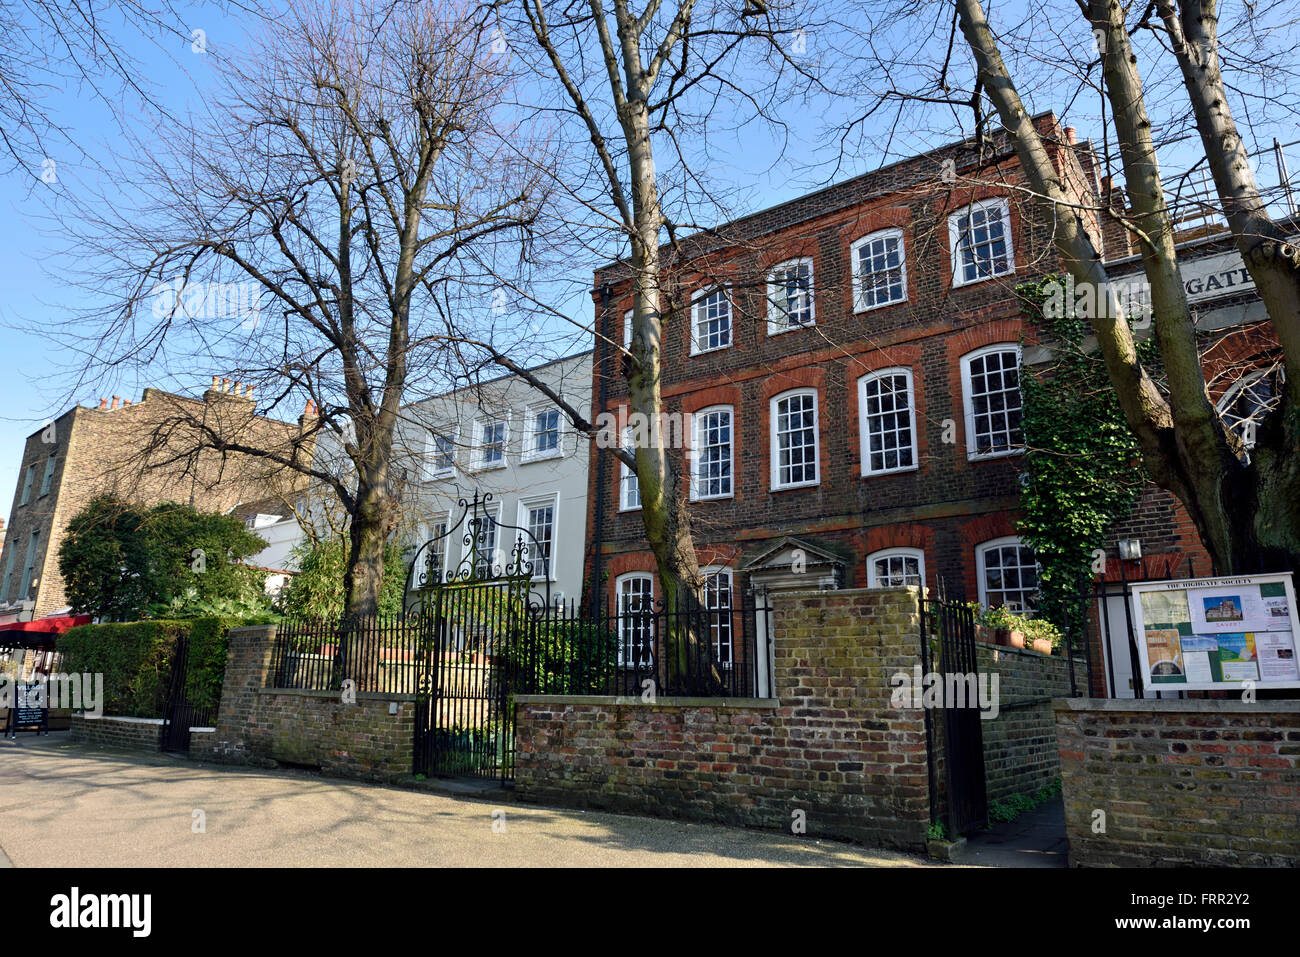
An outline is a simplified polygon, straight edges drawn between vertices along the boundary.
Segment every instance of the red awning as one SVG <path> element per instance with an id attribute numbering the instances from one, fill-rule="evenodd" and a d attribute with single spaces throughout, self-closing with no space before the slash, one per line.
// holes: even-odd
<path id="1" fill-rule="evenodd" d="M 87 614 L 78 615 L 49 617 L 25 622 L 12 622 L 0 625 L 0 632 L 13 631 L 50 634 L 61 634 L 73 627 L 91 623 L 91 616 Z"/>

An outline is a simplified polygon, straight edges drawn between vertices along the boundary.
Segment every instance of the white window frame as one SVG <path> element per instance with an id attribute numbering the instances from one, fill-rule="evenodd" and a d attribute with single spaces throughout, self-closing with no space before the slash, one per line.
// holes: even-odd
<path id="1" fill-rule="evenodd" d="M 416 545 L 416 549 L 433 540 L 433 532 L 439 524 L 443 524 L 444 530 L 441 540 L 441 571 L 436 581 L 445 581 L 446 574 L 451 567 L 449 562 L 450 548 L 450 542 L 453 537 L 450 533 L 451 513 L 449 510 L 438 515 L 427 524 L 421 522 L 417 529 L 418 541 Z M 435 552 L 435 548 L 430 551 Z"/>
<path id="2" fill-rule="evenodd" d="M 1023 365 L 1023 356 L 1019 343 L 1007 343 L 1003 342 L 982 347 L 964 355 L 960 361 L 962 396 L 968 461 L 977 461 L 1023 454 L 1023 393 L 1021 393 L 1021 404 L 1022 420 L 1021 424 L 1022 444 L 1002 450 L 983 452 L 978 450 L 975 431 L 975 413 L 971 377 L 971 365 L 974 360 L 996 352 L 1015 352 L 1018 389 Z"/>
<path id="3" fill-rule="evenodd" d="M 623 343 L 623 348 L 630 353 L 633 335 L 633 323 L 634 309 L 628 309 L 623 314 L 623 329 L 622 333 Z"/>
<path id="4" fill-rule="evenodd" d="M 690 354 L 693 356 L 723 350 L 731 347 L 734 343 L 735 321 L 735 306 L 731 292 L 731 287 L 727 284 L 702 287 L 692 295 L 691 302 L 690 330 L 691 336 Z M 716 346 L 702 347 L 699 336 L 699 318 L 696 311 L 702 308 L 705 301 L 720 292 L 727 304 L 727 327 L 726 342 Z"/>
<path id="5" fill-rule="evenodd" d="M 473 425 L 473 434 L 474 440 L 473 451 L 474 471 L 486 471 L 505 468 L 508 462 L 510 425 L 508 416 L 490 416 L 475 418 Z M 483 431 L 485 427 L 491 425 L 502 425 L 501 458 L 500 462 L 490 463 L 486 461 L 486 447 L 483 443 Z"/>
<path id="6" fill-rule="evenodd" d="M 1216 404 L 1216 411 L 1223 422 L 1225 430 L 1236 432 L 1242 440 L 1246 455 L 1245 461 L 1249 462 L 1249 452 L 1255 445 L 1253 430 L 1248 430 L 1244 424 L 1251 421 L 1257 426 L 1260 421 L 1278 407 L 1284 393 L 1286 379 L 1284 367 L 1279 362 L 1252 371 L 1244 375 L 1226 389 Z M 1264 405 L 1256 412 L 1246 417 L 1234 417 L 1234 421 L 1229 422 L 1227 416 L 1228 409 L 1235 401 L 1240 394 L 1258 382 L 1274 375 L 1277 375 L 1276 390 L 1272 401 Z"/>
<path id="7" fill-rule="evenodd" d="M 426 460 L 425 475 L 428 480 L 437 480 L 454 476 L 456 469 L 456 455 L 457 431 L 444 432 L 434 429 L 427 431 L 425 444 Z M 450 442 L 450 465 L 444 469 L 438 469 L 436 464 L 439 454 L 437 446 L 438 438 Z"/>
<path id="8" fill-rule="evenodd" d="M 768 272 L 766 280 L 767 302 L 767 335 L 771 336 L 806 328 L 816 326 L 816 307 L 814 266 L 812 257 L 799 257 L 775 264 Z M 806 265 L 808 270 L 808 321 L 796 324 L 788 322 L 788 315 L 777 305 L 778 299 L 784 295 L 784 287 L 777 286 L 777 273 L 783 270 Z"/>
<path id="9" fill-rule="evenodd" d="M 926 579 L 925 558 L 923 549 L 906 547 L 892 547 L 878 550 L 869 554 L 866 559 L 867 579 L 868 587 L 874 588 L 887 587 L 901 587 L 892 584 L 886 585 L 881 584 L 875 565 L 877 561 L 894 558 L 917 559 L 921 588 L 925 587 Z"/>
<path id="10" fill-rule="evenodd" d="M 990 607 L 988 597 L 986 557 L 987 552 L 996 548 L 1012 546 L 1028 548 L 1018 536 L 1006 536 L 1001 538 L 995 539 L 980 543 L 975 549 L 978 597 L 980 604 L 987 608 Z M 1035 590 L 1035 594 L 1041 594 L 1041 567 L 1036 560 L 1035 565 L 1038 586 Z M 1035 613 L 1033 609 L 1025 609 L 1016 612 L 1030 617 Z"/>
<path id="11" fill-rule="evenodd" d="M 735 576 L 733 570 L 727 566 L 708 566 L 700 570 L 702 578 L 706 584 L 705 593 L 701 596 L 704 609 L 711 616 L 722 609 L 713 607 L 710 603 L 707 587 L 708 580 L 716 576 L 727 578 L 728 603 L 727 607 L 728 647 L 727 659 L 723 660 L 720 653 L 720 646 L 714 622 L 710 620 L 710 636 L 715 658 L 724 669 L 729 669 L 734 665 L 736 657 L 736 637 Z M 722 619 L 719 614 L 719 626 Z"/>
<path id="12" fill-rule="evenodd" d="M 617 662 L 620 667 L 632 667 L 635 663 L 631 660 L 633 645 L 625 631 L 625 619 L 629 616 L 624 604 L 624 584 L 636 579 L 649 583 L 648 594 L 645 598 L 649 604 L 649 612 L 654 612 L 655 590 L 654 576 L 648 572 L 630 572 L 615 577 L 615 609 L 618 623 L 617 630 Z M 653 613 L 648 619 L 649 658 L 642 661 L 644 667 L 653 668 L 656 638 Z"/>
<path id="13" fill-rule="evenodd" d="M 638 481 L 635 471 L 620 459 L 619 464 L 619 491 L 618 496 L 620 512 L 633 512 L 641 510 L 641 506 Z M 632 488 L 637 488 L 637 499 L 636 504 L 630 504 L 628 495 L 629 481 Z M 622 448 L 635 454 L 635 449 L 629 447 L 628 432 L 624 431 Z"/>
<path id="14" fill-rule="evenodd" d="M 1008 199 L 996 197 L 974 202 L 950 215 L 948 219 L 952 283 L 954 288 L 976 284 L 998 278 L 1016 274 L 1015 253 L 1009 211 Z M 1001 216 L 1006 243 L 1006 270 L 985 276 L 977 276 L 973 279 L 967 280 L 963 279 L 963 265 L 958 241 L 963 232 L 963 224 L 972 213 L 985 210 L 997 207 Z"/>
<path id="15" fill-rule="evenodd" d="M 723 404 L 701 409 L 692 414 L 691 426 L 692 430 L 691 442 L 690 501 L 710 501 L 734 498 L 735 488 L 735 454 L 736 420 L 734 406 Z M 702 453 L 704 449 L 703 436 L 705 418 L 711 414 L 724 412 L 728 415 L 727 473 L 728 489 L 725 493 L 706 495 L 702 493 L 705 480 L 700 471 L 704 464 Z"/>
<path id="16" fill-rule="evenodd" d="M 819 486 L 821 477 L 820 466 L 820 418 L 818 390 L 814 388 L 794 388 L 772 397 L 769 401 L 770 467 L 770 489 L 775 491 Z M 779 439 L 778 431 L 779 405 L 781 401 L 808 394 L 812 399 L 814 449 L 813 462 L 814 479 L 791 483 L 780 482 Z"/>
<path id="17" fill-rule="evenodd" d="M 520 499 L 517 509 L 517 526 L 532 532 L 528 522 L 530 509 L 541 507 L 548 507 L 552 508 L 550 554 L 547 558 L 545 574 L 536 571 L 537 564 L 534 559 L 535 571 L 531 580 L 536 581 L 557 581 L 556 558 L 559 526 L 560 496 L 559 491 Z M 523 557 L 527 560 L 532 560 L 531 547 L 532 539 L 527 534 L 523 538 L 523 544 L 530 553 Z"/>
<path id="18" fill-rule="evenodd" d="M 461 561 L 458 567 L 463 566 L 469 568 L 472 574 L 476 573 L 477 556 L 476 547 L 477 535 L 472 534 L 469 522 L 476 514 L 491 518 L 495 527 L 495 535 L 492 548 L 492 558 L 502 558 L 500 564 L 505 565 L 509 560 L 508 550 L 503 550 L 501 540 L 502 528 L 501 524 L 502 504 L 498 502 L 490 509 L 485 509 L 480 505 L 478 513 L 467 512 L 462 531 Z M 463 540 L 463 536 L 469 536 L 471 540 L 467 544 Z"/>
<path id="19" fill-rule="evenodd" d="M 524 443 L 525 447 L 520 462 L 527 463 L 563 458 L 565 454 L 565 430 L 564 415 L 559 406 L 544 403 L 526 408 L 524 414 L 525 430 Z M 557 443 L 555 449 L 539 450 L 536 446 L 537 438 L 539 434 L 536 427 L 536 419 L 539 414 L 553 411 L 557 417 Z"/>
<path id="20" fill-rule="evenodd" d="M 890 367 L 863 375 L 858 381 L 858 406 L 860 455 L 862 476 L 875 476 L 919 470 L 919 452 L 916 426 L 915 391 L 912 370 L 907 367 Z M 908 407 L 908 425 L 910 436 L 911 465 L 874 469 L 870 465 L 871 455 L 868 426 L 867 389 L 870 383 L 884 378 L 899 376 L 905 378 Z"/>
<path id="21" fill-rule="evenodd" d="M 904 233 L 901 228 L 894 227 L 871 232 L 853 242 L 850 247 L 850 260 L 853 297 L 853 310 L 855 315 L 908 302 L 909 296 Z M 862 247 L 878 240 L 897 239 L 900 261 L 901 297 L 868 305 L 865 301 L 865 281 L 859 260 L 859 251 Z"/>

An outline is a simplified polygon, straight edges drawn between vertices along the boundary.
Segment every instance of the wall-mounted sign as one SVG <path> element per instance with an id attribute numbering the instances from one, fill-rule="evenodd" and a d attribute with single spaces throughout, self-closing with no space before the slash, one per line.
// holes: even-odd
<path id="1" fill-rule="evenodd" d="M 1296 655 L 1296 637 L 1300 632 L 1291 574 L 1275 574 L 1205 579 L 1189 579 L 1132 586 L 1133 615 L 1144 684 L 1156 690 L 1233 690 L 1250 681 L 1258 688 L 1300 688 L 1300 667 Z"/>
<path id="2" fill-rule="evenodd" d="M 1189 304 L 1236 295 L 1255 290 L 1255 284 L 1240 254 L 1234 250 L 1193 259 L 1178 257 L 1178 267 Z M 1138 305 L 1149 304 L 1150 298 L 1144 274 L 1138 273 L 1117 277 L 1110 283 L 1120 291 L 1121 300 L 1128 305 L 1130 313 L 1136 313 Z"/>

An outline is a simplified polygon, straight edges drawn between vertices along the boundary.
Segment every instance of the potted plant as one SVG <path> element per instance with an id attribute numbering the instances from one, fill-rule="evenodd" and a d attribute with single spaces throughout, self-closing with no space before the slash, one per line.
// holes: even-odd
<path id="1" fill-rule="evenodd" d="M 982 615 L 984 624 L 994 630 L 997 645 L 1022 648 L 1026 645 L 1024 629 L 1024 619 L 1003 607 L 986 610 Z"/>
<path id="2" fill-rule="evenodd" d="M 1049 622 L 1041 619 L 1024 619 L 1024 626 L 1026 635 L 1030 640 L 1030 648 L 1040 653 L 1049 655 L 1053 653 L 1053 648 L 1061 644 L 1062 636 L 1059 630 Z"/>

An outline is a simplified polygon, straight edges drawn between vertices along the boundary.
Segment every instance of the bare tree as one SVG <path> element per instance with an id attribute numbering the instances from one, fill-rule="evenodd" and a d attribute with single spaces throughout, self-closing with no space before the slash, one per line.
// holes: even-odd
<path id="1" fill-rule="evenodd" d="M 1020 159 L 1036 190 L 1064 214 L 1055 241 L 1074 278 L 1110 294 L 1111 309 L 1090 321 L 1129 425 L 1139 441 L 1147 469 L 1157 483 L 1175 493 L 1185 506 L 1220 571 L 1250 570 L 1259 562 L 1261 550 L 1300 556 L 1300 525 L 1294 509 L 1297 492 L 1293 430 L 1284 425 L 1294 414 L 1297 386 L 1292 379 L 1278 419 L 1261 435 L 1250 463 L 1243 460 L 1240 438 L 1228 431 L 1208 397 L 1193 318 L 1177 264 L 1174 223 L 1167 202 L 1131 30 L 1150 23 L 1129 24 L 1129 9 L 1114 0 L 1087 0 L 1078 5 L 1098 41 L 1102 85 L 1112 112 L 1131 210 L 1125 224 L 1135 235 L 1151 297 L 1153 329 L 1165 373 L 1167 396 L 1161 394 L 1136 358 L 1132 334 L 1110 284 L 1098 250 L 1093 247 L 1026 112 L 978 0 L 956 0 L 961 29 L 974 54 L 980 81 L 1003 122 L 1012 132 Z M 1227 94 L 1215 56 L 1213 6 L 1193 0 L 1184 4 L 1181 19 L 1167 3 L 1160 8 L 1181 63 L 1195 118 L 1229 223 L 1278 333 L 1288 369 L 1300 370 L 1300 280 L 1293 248 L 1265 211 L 1231 118 Z"/>
<path id="2" fill-rule="evenodd" d="M 162 56 L 173 41 L 206 51 L 206 36 L 200 27 L 192 28 L 186 17 L 195 14 L 168 0 L 150 3 L 143 0 L 8 0 L 0 4 L 0 147 L 17 166 L 25 166 L 48 183 L 58 179 L 52 153 L 82 150 L 77 136 L 49 107 L 47 97 L 60 88 L 84 91 L 121 124 L 133 110 L 124 104 L 158 106 L 157 89 L 146 81 L 139 61 L 127 52 L 127 40 L 140 38 L 153 44 Z M 206 8 L 220 15 L 233 10 L 256 16 L 265 16 L 255 0 L 213 0 Z"/>
<path id="3" fill-rule="evenodd" d="M 349 519 L 350 550 L 345 581 L 349 614 L 372 613 L 380 593 L 385 543 L 396 527 L 402 475 L 393 465 L 393 440 L 402 405 L 418 387 L 443 387 L 459 336 L 457 305 L 488 281 L 479 258 L 498 245 L 524 246 L 545 192 L 517 139 L 508 147 L 497 126 L 513 78 L 501 59 L 492 55 L 479 15 L 463 7 L 360 0 L 328 7 L 296 2 L 248 51 L 223 63 L 219 91 L 185 126 L 165 125 L 122 163 L 115 194 L 92 205 L 78 254 L 99 265 L 84 282 L 115 293 L 111 307 L 53 330 L 95 359 L 91 371 L 112 372 L 133 364 L 193 371 L 198 361 L 258 389 L 260 412 L 308 406 L 301 440 L 290 449 L 265 447 L 209 427 L 198 415 L 169 425 L 220 454 L 260 457 L 332 487 Z M 327 434 L 343 454 L 326 462 L 319 439 Z"/>
<path id="4" fill-rule="evenodd" d="M 628 0 L 588 0 L 583 4 L 549 3 L 544 0 L 504 0 L 495 5 L 504 38 L 538 79 L 542 93 L 536 108 L 559 118 L 588 148 L 578 161 L 565 167 L 562 188 L 577 210 L 571 226 L 580 242 L 602 253 L 604 263 L 620 256 L 634 298 L 631 343 L 625 365 L 631 416 L 641 425 L 634 450 L 618 447 L 621 437 L 599 443 L 636 472 L 647 541 L 656 558 L 662 598 L 672 607 L 698 596 L 701 580 L 688 511 L 688 489 L 665 431 L 661 346 L 666 331 L 690 317 L 668 294 L 667 272 L 682 259 L 679 236 L 700 221 L 710 226 L 725 217 L 723 204 L 704 174 L 708 135 L 750 119 L 780 125 L 775 105 L 813 79 L 813 61 L 791 53 L 802 46 L 800 37 L 815 26 L 810 5 L 648 0 L 637 11 Z M 576 427 L 596 436 L 596 427 L 577 410 L 561 405 Z M 525 374 L 520 364 L 494 349 L 494 357 L 514 373 Z"/>

